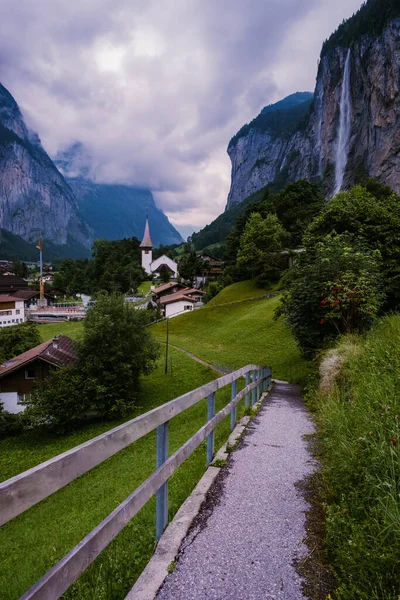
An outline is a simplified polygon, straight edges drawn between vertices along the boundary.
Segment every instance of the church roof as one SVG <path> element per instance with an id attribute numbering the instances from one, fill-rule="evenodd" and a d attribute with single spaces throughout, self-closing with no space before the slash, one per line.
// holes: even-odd
<path id="1" fill-rule="evenodd" d="M 151 239 L 150 233 L 148 220 L 148 216 L 146 216 L 146 220 L 143 238 L 142 241 L 140 245 L 141 248 L 152 248 L 155 246 L 154 245 Z"/>

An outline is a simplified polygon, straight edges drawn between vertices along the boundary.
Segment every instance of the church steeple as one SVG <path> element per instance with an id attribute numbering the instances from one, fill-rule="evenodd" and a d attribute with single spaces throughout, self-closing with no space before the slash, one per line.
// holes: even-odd
<path id="1" fill-rule="evenodd" d="M 148 215 L 148 211 L 146 214 L 146 219 L 144 233 L 143 238 L 141 242 L 140 247 L 144 249 L 151 249 L 155 246 L 154 245 L 151 239 L 149 226 Z"/>
<path id="2" fill-rule="evenodd" d="M 142 249 L 142 267 L 149 276 L 152 272 L 151 266 L 152 264 L 152 248 L 154 247 L 153 243 L 151 239 L 149 226 L 148 215 L 148 210 L 146 214 L 146 219 L 144 233 L 142 241 L 140 244 L 140 248 Z"/>

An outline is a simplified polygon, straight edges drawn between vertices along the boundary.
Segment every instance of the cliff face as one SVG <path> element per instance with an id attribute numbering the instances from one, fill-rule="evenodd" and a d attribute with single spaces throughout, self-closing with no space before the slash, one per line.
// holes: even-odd
<path id="1" fill-rule="evenodd" d="M 254 192 L 271 183 L 284 183 L 304 178 L 314 181 L 320 180 L 328 198 L 341 188 L 350 186 L 366 176 L 373 177 L 400 193 L 400 18 L 391 18 L 379 35 L 364 35 L 347 46 L 337 45 L 321 56 L 314 95 L 306 125 L 302 122 L 291 135 L 276 136 L 267 131 L 262 132 L 250 124 L 245 134 L 235 136 L 229 145 L 228 152 L 232 162 L 232 179 L 227 208 L 241 201 Z"/>
<path id="2" fill-rule="evenodd" d="M 0 227 L 20 236 L 26 241 L 35 242 L 43 233 L 48 241 L 63 245 L 70 242 L 87 247 L 91 246 L 93 239 L 93 233 L 78 214 L 78 205 L 73 192 L 42 147 L 38 136 L 27 129 L 17 103 L 9 93 L 0 83 Z"/>

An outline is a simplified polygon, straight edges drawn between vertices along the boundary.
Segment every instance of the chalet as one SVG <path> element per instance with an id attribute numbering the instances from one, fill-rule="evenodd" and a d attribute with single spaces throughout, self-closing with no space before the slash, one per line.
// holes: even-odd
<path id="1" fill-rule="evenodd" d="M 22 323 L 26 320 L 25 315 L 25 309 L 24 304 L 24 300 L 12 295 L 0 295 L 0 327 L 7 327 L 15 325 Z"/>
<path id="2" fill-rule="evenodd" d="M 0 367 L 0 400 L 3 404 L 6 411 L 13 413 L 22 412 L 25 408 L 19 403 L 26 395 L 31 393 L 37 383 L 46 378 L 53 369 L 70 365 L 76 358 L 77 343 L 64 335 L 60 335 L 33 348 L 3 363 Z"/>
<path id="3" fill-rule="evenodd" d="M 167 294 L 160 298 L 159 302 L 164 310 L 164 317 L 169 318 L 183 313 L 186 311 L 191 311 L 203 305 L 202 298 L 203 292 L 194 288 L 184 288 L 172 294 Z"/>
<path id="4" fill-rule="evenodd" d="M 0 275 L 0 295 L 9 294 L 13 293 L 19 290 L 26 289 L 28 286 L 26 281 L 20 277 L 13 275 Z"/>
<path id="5" fill-rule="evenodd" d="M 152 289 L 152 296 L 156 301 L 167 295 L 174 294 L 177 292 L 187 288 L 183 284 L 175 282 L 170 282 L 162 285 L 156 288 Z"/>
<path id="6" fill-rule="evenodd" d="M 201 271 L 197 273 L 196 277 L 196 281 L 195 285 L 199 287 L 204 284 L 207 280 L 219 278 L 223 273 L 224 266 L 224 262 L 220 260 L 211 254 L 203 251 L 204 252 L 197 253 L 197 258 L 204 262 L 204 267 Z"/>
<path id="7" fill-rule="evenodd" d="M 26 310 L 37 305 L 37 301 L 40 297 L 40 293 L 38 290 L 30 289 L 21 290 L 12 295 L 24 301 L 24 306 Z M 45 298 L 47 306 L 51 300 L 51 297 L 45 293 Z"/>

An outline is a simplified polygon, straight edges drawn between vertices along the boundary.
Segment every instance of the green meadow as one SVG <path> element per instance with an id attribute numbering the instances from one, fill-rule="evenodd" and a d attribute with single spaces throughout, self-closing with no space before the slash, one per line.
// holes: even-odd
<path id="1" fill-rule="evenodd" d="M 238 368 L 251 363 L 271 366 L 273 377 L 296 383 L 305 383 L 311 367 L 301 356 L 297 346 L 289 331 L 280 319 L 274 321 L 274 312 L 279 303 L 279 297 L 261 299 L 254 295 L 262 296 L 269 292 L 256 288 L 252 282 L 242 282 L 227 287 L 208 305 L 191 313 L 170 319 L 169 324 L 169 339 L 170 343 L 189 351 L 206 361 L 216 365 L 222 364 Z M 163 320 L 152 327 L 153 334 L 159 341 L 164 342 L 166 338 L 166 324 Z"/>
<path id="2" fill-rule="evenodd" d="M 15 600 L 61 558 L 151 474 L 155 467 L 155 432 L 130 446 L 13 520 L 0 529 L 0 587 L 4 600 Z M 251 282 L 244 282 L 227 288 L 207 306 L 194 312 L 170 320 L 170 342 L 190 351 L 208 362 L 239 367 L 251 363 L 272 365 L 273 377 L 301 382 L 308 374 L 308 364 L 302 359 L 288 331 L 281 322 L 272 320 L 278 298 L 260 299 L 267 291 L 256 288 Z M 155 501 L 153 498 L 126 527 L 62 598 L 81 600 L 97 599 L 118 600 L 124 597 L 148 561 L 155 547 Z M 62 436 L 40 432 L 27 432 L 20 436 L 0 441 L 0 480 L 4 480 L 110 429 L 124 421 L 93 423 L 73 433 Z M 145 412 L 217 377 L 216 371 L 198 363 L 178 350 L 170 348 L 169 373 L 164 374 L 165 356 L 161 358 L 156 372 L 142 379 L 142 387 L 135 410 L 129 418 Z M 169 514 L 170 520 L 205 471 L 205 444 L 201 445 L 172 477 L 169 484 Z M 170 454 L 179 447 L 205 423 L 207 411 L 205 399 L 170 422 Z M 61 332 L 77 340 L 82 329 L 82 322 L 67 322 L 39 326 L 43 341 Z M 216 430 L 216 449 L 228 438 L 229 417 Z M 230 399 L 229 386 L 216 395 L 217 410 L 223 407 Z M 159 342 L 165 341 L 165 321 L 150 327 Z M 240 406 L 238 416 L 244 412 Z"/>

